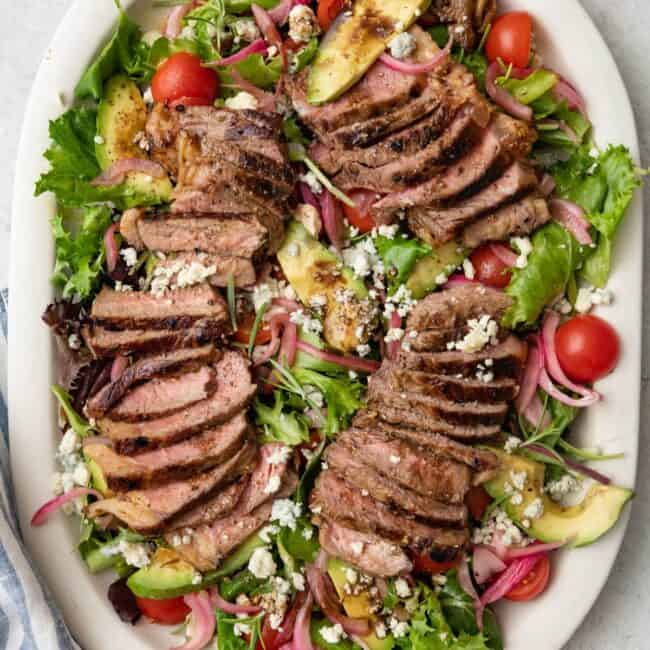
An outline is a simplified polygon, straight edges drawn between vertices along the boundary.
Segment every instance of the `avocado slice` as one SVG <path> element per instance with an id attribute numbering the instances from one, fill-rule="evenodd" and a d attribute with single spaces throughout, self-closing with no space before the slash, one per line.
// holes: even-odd
<path id="1" fill-rule="evenodd" d="M 430 0 L 356 0 L 352 6 L 352 15 L 345 11 L 334 22 L 322 41 L 309 75 L 307 93 L 307 98 L 310 103 L 317 105 L 334 100 L 355 84 L 383 52 L 390 41 L 395 35 L 408 29 L 417 18 L 430 5 Z"/>
<path id="2" fill-rule="evenodd" d="M 105 496 L 110 492 L 102 470 L 96 462 L 92 459 L 86 458 L 85 460 L 87 468 L 91 476 L 93 487 L 103 494 Z"/>
<path id="3" fill-rule="evenodd" d="M 104 170 L 120 159 L 129 158 L 146 158 L 145 152 L 134 142 L 137 135 L 145 130 L 147 115 L 146 105 L 136 84 L 123 75 L 118 75 L 109 79 L 105 85 L 103 98 L 99 105 L 97 117 L 97 132 L 99 137 L 95 146 L 95 152 L 100 167 Z M 127 175 L 125 182 L 134 195 L 144 203 L 151 204 L 169 202 L 171 198 L 172 186 L 168 177 L 154 178 L 140 172 L 132 172 Z"/>
<path id="4" fill-rule="evenodd" d="M 526 518 L 523 513 L 528 505 L 536 498 L 541 498 L 544 508 L 544 514 L 539 519 L 530 519 L 530 528 L 521 528 L 530 536 L 544 542 L 553 542 L 566 541 L 569 547 L 579 547 L 591 544 L 613 527 L 620 515 L 623 507 L 633 496 L 633 490 L 611 485 L 594 484 L 580 504 L 570 507 L 563 507 L 550 499 L 543 493 L 544 479 L 544 465 L 520 456 L 511 455 L 497 449 L 491 449 L 501 460 L 501 468 L 498 475 L 483 486 L 493 498 L 498 499 L 505 497 L 504 486 L 509 480 L 511 471 L 526 472 L 527 478 L 522 492 L 523 502 L 519 505 L 513 505 L 509 499 L 505 499 L 501 506 L 512 520 L 520 526 Z"/>
<path id="5" fill-rule="evenodd" d="M 418 260 L 406 284 L 411 291 L 414 298 L 420 300 L 438 287 L 436 279 L 441 273 L 447 275 L 461 264 L 467 255 L 467 250 L 455 241 L 451 241 L 435 249 L 428 255 Z"/>
<path id="6" fill-rule="evenodd" d="M 314 297 L 319 296 L 325 298 L 323 329 L 324 338 L 331 347 L 343 351 L 352 351 L 359 345 L 367 342 L 371 328 L 366 326 L 372 315 L 373 307 L 368 298 L 368 292 L 364 282 L 356 277 L 351 269 L 341 266 L 338 257 L 311 235 L 301 223 L 293 220 L 288 228 L 285 240 L 277 254 L 278 260 L 287 279 L 304 305 L 309 305 Z M 343 301 L 337 300 L 337 293 L 347 290 L 351 292 L 349 298 Z"/>
<path id="7" fill-rule="evenodd" d="M 345 594 L 344 587 L 347 581 L 346 574 L 347 569 L 358 570 L 338 558 L 331 557 L 328 561 L 327 571 L 335 587 L 347 615 L 353 618 L 374 618 L 370 610 L 370 600 L 367 593 L 363 592 L 356 596 Z M 392 635 L 388 635 L 381 640 L 374 631 L 362 639 L 366 647 L 370 650 L 391 650 L 395 644 Z"/>

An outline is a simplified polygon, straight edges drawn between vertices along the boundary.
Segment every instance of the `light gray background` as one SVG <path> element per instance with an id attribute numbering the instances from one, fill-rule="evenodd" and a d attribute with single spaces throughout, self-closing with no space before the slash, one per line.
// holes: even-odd
<path id="1" fill-rule="evenodd" d="M 650 483 L 646 480 L 650 473 L 649 409 L 647 397 L 650 389 L 650 349 L 647 335 L 644 340 L 644 349 L 640 460 L 638 492 L 634 501 L 631 524 L 611 577 L 602 595 L 566 650 L 642 650 L 650 647 L 650 538 L 648 526 L 650 519 Z M 14 165 L 24 108 L 36 70 L 56 27 L 72 0 L 0 0 L 0 6 L 6 10 L 0 25 L 0 77 L 2 97 L 0 104 L 0 288 L 8 285 L 9 234 Z M 650 30 L 650 4 L 645 0 L 581 0 L 603 34 L 617 61 L 630 92 L 639 130 L 644 166 L 650 165 L 650 81 L 648 42 Z M 646 183 L 645 204 L 650 210 L 650 183 Z M 644 332 L 648 332 L 650 314 L 644 310 Z M 650 267 L 650 255 L 646 255 L 645 277 Z M 650 235 L 650 228 L 646 228 L 646 251 Z M 649 288 L 646 282 L 644 294 L 647 302 Z"/>

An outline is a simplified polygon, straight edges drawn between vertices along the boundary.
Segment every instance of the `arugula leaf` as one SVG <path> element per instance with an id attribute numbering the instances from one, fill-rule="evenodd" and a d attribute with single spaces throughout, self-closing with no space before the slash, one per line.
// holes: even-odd
<path id="1" fill-rule="evenodd" d="M 300 518 L 297 522 L 295 530 L 285 527 L 282 528 L 279 534 L 279 539 L 286 550 L 292 557 L 306 563 L 310 563 L 314 562 L 320 548 L 317 532 L 313 525 L 305 518 Z M 308 540 L 304 535 L 305 531 L 311 531 L 311 535 Z"/>
<path id="2" fill-rule="evenodd" d="M 263 8 L 268 10 L 274 8 L 278 4 L 280 0 L 226 0 L 226 5 L 228 12 L 236 14 L 241 14 L 249 12 L 253 3 L 254 3 Z"/>
<path id="3" fill-rule="evenodd" d="M 217 626 L 217 644 L 216 646 L 218 650 L 255 650 L 260 634 L 260 627 L 261 615 L 252 618 L 240 619 L 234 617 L 219 610 L 216 610 Z M 235 635 L 235 624 L 247 624 L 251 628 L 250 640 L 247 641 L 242 637 Z"/>
<path id="4" fill-rule="evenodd" d="M 326 440 L 322 440 L 311 457 L 301 477 L 297 488 L 295 497 L 296 503 L 303 504 L 307 504 L 307 499 L 317 475 L 319 473 L 321 465 L 321 458 L 326 445 Z"/>
<path id="5" fill-rule="evenodd" d="M 308 42 L 306 46 L 299 50 L 292 58 L 290 69 L 291 74 L 296 74 L 302 70 L 308 65 L 310 64 L 317 54 L 319 46 L 319 39 L 315 37 Z"/>
<path id="6" fill-rule="evenodd" d="M 446 45 L 449 39 L 449 27 L 446 25 L 440 24 L 434 26 L 427 30 L 429 34 L 437 45 L 442 48 Z"/>
<path id="7" fill-rule="evenodd" d="M 263 438 L 265 442 L 274 441 L 282 442 L 292 447 L 308 441 L 310 437 L 308 420 L 301 414 L 293 410 L 285 410 L 286 400 L 283 390 L 276 390 L 273 394 L 274 403 L 273 407 L 267 406 L 258 397 L 253 405 L 257 424 L 263 428 L 264 432 Z"/>
<path id="8" fill-rule="evenodd" d="M 135 22 L 131 20 L 118 4 L 120 15 L 116 30 L 110 40 L 86 71 L 75 88 L 75 96 L 82 99 L 89 97 L 99 101 L 103 94 L 103 84 L 105 80 L 117 72 L 122 70 L 128 73 L 138 67 L 138 58 L 136 50 L 140 41 L 141 30 Z"/>
<path id="9" fill-rule="evenodd" d="M 242 77 L 257 86 L 264 89 L 270 88 L 277 82 L 280 77 L 282 69 L 282 61 L 280 56 L 274 57 L 267 62 L 262 54 L 252 54 L 247 57 L 235 65 Z"/>
<path id="10" fill-rule="evenodd" d="M 304 134 L 295 117 L 286 117 L 283 122 L 283 133 L 288 142 L 305 146 L 310 145 L 310 140 Z"/>
<path id="11" fill-rule="evenodd" d="M 220 594 L 224 599 L 231 602 L 236 600 L 237 597 L 242 594 L 250 594 L 264 584 L 265 580 L 260 579 L 256 577 L 247 569 L 246 569 L 230 577 L 224 579 L 219 585 Z"/>
<path id="12" fill-rule="evenodd" d="M 387 270 L 392 268 L 397 272 L 392 276 L 389 272 L 390 281 L 390 294 L 408 279 L 418 260 L 432 253 L 431 247 L 417 239 L 409 239 L 397 234 L 393 239 L 382 236 L 376 237 L 374 241 L 377 250 Z"/>
<path id="13" fill-rule="evenodd" d="M 323 430 L 326 435 L 330 436 L 346 428 L 349 424 L 351 418 L 362 405 L 360 397 L 363 389 L 361 382 L 352 380 L 346 375 L 338 377 L 331 377 L 315 371 L 303 368 L 294 368 L 294 375 L 302 386 L 310 385 L 315 387 L 323 393 L 327 407 L 327 418 Z"/>
<path id="14" fill-rule="evenodd" d="M 52 220 L 52 229 L 55 242 L 55 265 L 52 278 L 53 284 L 61 290 L 64 298 L 70 298 L 76 295 L 84 299 L 94 293 L 100 282 L 105 252 L 103 242 L 104 233 L 112 222 L 110 209 L 103 206 L 95 206 L 82 209 L 82 216 L 75 235 L 65 229 L 62 214 L 57 214 Z"/>
<path id="15" fill-rule="evenodd" d="M 503 323 L 504 327 L 513 328 L 520 325 L 531 326 L 537 321 L 544 308 L 564 292 L 572 275 L 584 258 L 584 248 L 580 246 L 570 233 L 557 223 L 551 222 L 536 232 L 531 241 L 533 248 L 526 267 L 513 269 L 512 278 L 505 292 L 514 299 L 514 305 L 504 314 Z"/>
<path id="16" fill-rule="evenodd" d="M 474 76 L 476 80 L 478 88 L 485 93 L 485 82 L 487 73 L 488 63 L 486 56 L 482 52 L 478 51 L 466 52 L 463 48 L 457 49 L 452 50 L 452 58 L 459 63 L 462 63 Z"/>
<path id="17" fill-rule="evenodd" d="M 540 442 L 551 449 L 555 447 L 568 428 L 578 415 L 578 409 L 564 404 L 546 394 L 538 390 L 539 395 L 544 407 L 544 411 L 550 416 L 551 420 L 550 424 L 544 429 L 540 431 L 530 428 L 522 417 L 521 423 L 523 432 L 528 439 L 528 443 L 535 442 Z"/>

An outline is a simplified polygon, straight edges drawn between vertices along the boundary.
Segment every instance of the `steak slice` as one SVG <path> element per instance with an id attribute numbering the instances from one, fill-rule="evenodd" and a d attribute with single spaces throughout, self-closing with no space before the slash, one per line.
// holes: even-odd
<path id="1" fill-rule="evenodd" d="M 507 202 L 514 202 L 524 193 L 536 187 L 538 183 L 536 175 L 532 169 L 520 162 L 515 162 L 506 169 L 501 177 L 475 194 L 450 206 L 420 206 L 408 209 L 407 214 L 411 229 L 419 236 L 433 246 L 437 246 L 452 240 L 465 227 L 469 225 L 485 213 L 494 211 Z"/>
<path id="2" fill-rule="evenodd" d="M 153 353 L 192 346 L 203 346 L 219 338 L 228 326 L 228 322 L 217 325 L 213 322 L 207 321 L 198 321 L 193 327 L 183 330 L 133 330 L 113 331 L 100 326 L 92 325 L 83 326 L 81 331 L 83 339 L 95 358 L 113 357 L 118 354 L 129 354 L 133 352 Z"/>
<path id="3" fill-rule="evenodd" d="M 417 303 L 410 313 L 407 320 L 407 330 L 420 333 L 427 330 L 439 330 L 458 331 L 465 327 L 469 319 L 476 319 L 487 314 L 494 320 L 500 321 L 508 308 L 512 305 L 512 298 L 501 291 L 478 284 L 465 284 L 442 291 L 433 293 Z"/>
<path id="4" fill-rule="evenodd" d="M 183 442 L 166 448 L 148 452 L 132 457 L 118 455 L 110 446 L 99 443 L 90 443 L 84 447 L 84 454 L 98 465 L 110 489 L 118 492 L 148 486 L 169 480 L 186 479 L 199 472 L 204 472 L 232 457 L 243 445 L 249 432 L 248 424 L 244 415 L 240 413 L 227 423 L 207 430 Z"/>
<path id="5" fill-rule="evenodd" d="M 98 418 L 104 415 L 123 398 L 129 389 L 156 376 L 172 372 L 177 372 L 194 367 L 198 364 L 208 363 L 219 360 L 222 354 L 220 350 L 215 349 L 213 344 L 195 348 L 184 348 L 142 358 L 127 367 L 119 377 L 105 386 L 87 402 L 86 411 L 89 417 Z"/>
<path id="6" fill-rule="evenodd" d="M 234 218 L 220 216 L 180 215 L 175 212 L 144 217 L 138 223 L 139 234 L 146 247 L 151 250 L 165 252 L 192 252 L 196 250 L 227 256 L 236 253 L 239 257 L 251 258 L 265 246 L 269 232 L 251 215 Z"/>
<path id="7" fill-rule="evenodd" d="M 322 547 L 328 554 L 339 558 L 357 567 L 367 574 L 386 578 L 411 573 L 413 566 L 407 555 L 400 546 L 371 533 L 363 533 L 344 526 L 339 523 L 323 517 L 315 518 L 319 527 L 319 541 Z"/>
<path id="8" fill-rule="evenodd" d="M 469 248 L 477 248 L 485 242 L 507 240 L 515 236 L 527 236 L 549 221 L 551 217 L 547 202 L 544 198 L 531 195 L 513 204 L 503 207 L 471 224 L 462 231 L 461 238 L 462 244 Z"/>
<path id="9" fill-rule="evenodd" d="M 203 270 L 203 267 L 215 267 L 215 272 L 206 279 L 214 287 L 227 287 L 231 276 L 236 287 L 245 287 L 254 284 L 256 279 L 256 273 L 253 261 L 249 258 L 232 255 L 223 255 L 201 252 L 185 252 L 165 258 L 157 263 L 157 268 L 169 269 L 173 274 L 170 280 L 171 285 L 178 281 L 178 272 L 174 272 L 180 265 L 191 272 L 192 268 Z"/>
<path id="10" fill-rule="evenodd" d="M 98 420 L 98 426 L 103 435 L 111 439 L 118 453 L 130 455 L 172 445 L 183 440 L 204 429 L 226 422 L 245 407 L 253 396 L 256 388 L 252 383 L 247 361 L 237 352 L 227 351 L 216 366 L 218 390 L 210 397 L 180 412 L 159 419 L 136 423 L 114 422 L 106 418 Z"/>
<path id="11" fill-rule="evenodd" d="M 502 342 L 497 345 L 487 347 L 476 353 L 469 353 L 458 351 L 452 351 L 433 353 L 415 352 L 402 349 L 399 353 L 398 364 L 407 369 L 423 371 L 438 374 L 445 374 L 458 375 L 464 377 L 475 376 L 479 365 L 484 366 L 486 360 L 492 360 L 491 370 L 496 378 L 508 377 L 515 378 L 519 376 L 527 357 L 527 344 L 511 334 Z"/>
<path id="12" fill-rule="evenodd" d="M 382 421 L 376 412 L 369 409 L 365 409 L 358 412 L 353 421 L 354 430 L 364 430 L 373 431 L 384 437 L 394 437 L 424 448 L 431 453 L 444 456 L 467 466 L 474 471 L 481 472 L 498 468 L 498 458 L 491 452 L 457 442 L 445 436 L 420 430 L 411 429 L 405 426 L 393 425 Z"/>
<path id="13" fill-rule="evenodd" d="M 384 376 L 392 389 L 397 392 L 411 392 L 460 403 L 475 402 L 495 403 L 513 401 L 518 393 L 518 385 L 515 379 L 506 378 L 486 382 L 482 379 L 466 378 L 459 378 L 452 376 L 434 374 L 404 369 L 389 362 L 383 362 L 388 367 Z"/>
<path id="14" fill-rule="evenodd" d="M 351 429 L 339 436 L 339 442 L 345 444 L 348 450 L 356 456 L 357 460 L 381 473 L 392 481 L 421 495 L 445 504 L 462 505 L 467 491 L 470 485 L 471 473 L 468 467 L 442 455 L 432 453 L 426 449 L 416 448 L 401 439 L 389 437 L 371 430 Z M 458 509 L 451 509 L 453 523 L 458 523 Z"/>
<path id="15" fill-rule="evenodd" d="M 328 470 L 320 473 L 310 497 L 310 508 L 317 513 L 361 532 L 371 533 L 409 547 L 419 554 L 437 546 L 447 549 L 462 547 L 467 541 L 468 535 L 466 530 L 434 527 L 395 511 L 388 506 L 368 496 L 364 496 L 361 491 L 351 486 L 333 472 Z"/>
<path id="16" fill-rule="evenodd" d="M 227 461 L 204 473 L 186 480 L 174 481 L 158 487 L 128 492 L 93 503 L 88 509 L 88 515 L 92 518 L 105 515 L 112 515 L 130 528 L 144 535 L 151 535 L 160 533 L 172 518 L 212 492 L 216 489 L 249 471 L 257 454 L 257 447 L 253 444 L 246 444 L 238 453 Z"/>
<path id="17" fill-rule="evenodd" d="M 135 422 L 163 417 L 184 409 L 207 398 L 217 390 L 216 374 L 213 368 L 206 365 L 197 370 L 191 371 L 178 376 L 170 377 L 156 377 L 134 388 L 109 412 L 108 417 L 114 421 Z"/>
<path id="18" fill-rule="evenodd" d="M 216 325 L 224 324 L 228 319 L 228 309 L 225 301 L 219 292 L 207 284 L 166 291 L 163 296 L 138 291 L 122 292 L 104 286 L 94 300 L 91 310 L 91 317 L 95 323 L 111 329 L 124 330 L 144 328 L 159 329 L 184 329 L 190 327 L 198 321 L 206 320 Z"/>
<path id="19" fill-rule="evenodd" d="M 328 466 L 349 483 L 375 499 L 434 524 L 462 527 L 467 524 L 467 511 L 463 505 L 450 505 L 439 502 L 396 483 L 390 478 L 378 472 L 368 463 L 363 462 L 356 450 L 343 442 L 339 441 L 327 449 L 326 456 Z"/>

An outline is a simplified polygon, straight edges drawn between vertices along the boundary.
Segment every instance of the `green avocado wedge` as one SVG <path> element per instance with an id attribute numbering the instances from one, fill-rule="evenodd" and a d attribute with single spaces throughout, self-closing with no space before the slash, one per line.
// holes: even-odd
<path id="1" fill-rule="evenodd" d="M 491 449 L 501 460 L 501 469 L 498 475 L 483 486 L 494 499 L 504 499 L 501 506 L 512 520 L 524 529 L 527 535 L 547 543 L 565 541 L 569 547 L 582 547 L 594 542 L 610 530 L 616 523 L 624 506 L 634 495 L 632 490 L 612 485 L 597 484 L 591 487 L 581 504 L 569 507 L 563 507 L 547 497 L 543 491 L 544 481 L 544 466 L 521 456 L 511 455 L 496 449 Z M 505 484 L 510 482 L 511 472 L 526 473 L 525 485 L 521 492 L 523 499 L 521 504 L 515 505 L 506 497 Z M 543 515 L 536 519 L 526 517 L 524 513 L 526 509 L 535 499 L 541 499 L 543 506 Z M 530 523 L 529 527 L 522 526 L 525 519 Z"/>
<path id="2" fill-rule="evenodd" d="M 418 300 L 423 298 L 440 286 L 437 281 L 440 275 L 448 276 L 464 261 L 468 251 L 455 241 L 451 241 L 436 248 L 428 255 L 418 260 L 406 284 L 407 288 L 411 290 L 413 297 Z"/>
<path id="3" fill-rule="evenodd" d="M 318 105 L 333 101 L 356 83 L 384 51 L 387 45 L 395 35 L 408 29 L 411 25 L 429 6 L 431 0 L 357 0 L 353 3 L 351 12 L 343 12 L 330 28 L 322 41 L 309 75 L 307 91 L 307 99 L 311 104 Z"/>
<path id="4" fill-rule="evenodd" d="M 147 158 L 136 142 L 137 136 L 145 130 L 147 115 L 146 106 L 137 85 L 123 75 L 117 75 L 108 80 L 105 85 L 103 98 L 99 105 L 97 117 L 97 130 L 98 136 L 95 147 L 96 156 L 101 168 L 105 170 L 120 159 L 129 158 Z M 143 203 L 151 204 L 168 202 L 171 198 L 172 185 L 168 177 L 154 178 L 140 172 L 129 172 L 125 182 L 136 195 L 142 197 Z"/>

